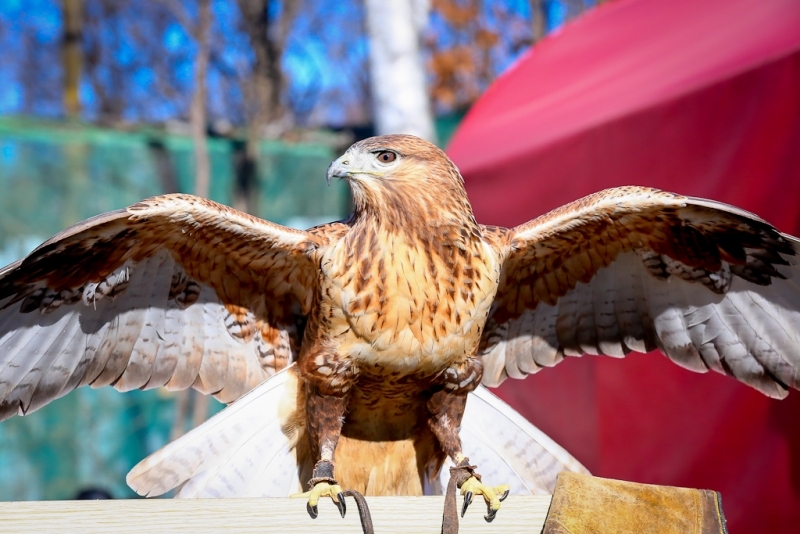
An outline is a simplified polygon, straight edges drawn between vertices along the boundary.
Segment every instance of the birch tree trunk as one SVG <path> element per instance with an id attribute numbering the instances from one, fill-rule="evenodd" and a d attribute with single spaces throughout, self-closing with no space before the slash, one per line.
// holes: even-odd
<path id="1" fill-rule="evenodd" d="M 206 77 L 209 60 L 209 30 L 211 22 L 210 0 L 199 0 L 199 17 L 195 34 L 197 41 L 198 49 L 194 64 L 194 91 L 190 111 L 190 117 L 195 156 L 195 194 L 202 197 L 208 197 L 210 186 L 210 166 L 206 130 Z"/>
<path id="2" fill-rule="evenodd" d="M 402 133 L 415 135 L 434 142 L 435 138 L 430 101 L 426 85 L 424 69 L 420 52 L 420 34 L 426 23 L 430 7 L 429 0 L 366 0 L 367 28 L 370 41 L 370 62 L 373 114 L 378 134 Z"/>

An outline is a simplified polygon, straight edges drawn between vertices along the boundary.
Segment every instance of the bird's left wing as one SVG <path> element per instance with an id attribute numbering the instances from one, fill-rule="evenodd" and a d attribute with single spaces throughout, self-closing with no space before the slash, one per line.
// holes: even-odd
<path id="1" fill-rule="evenodd" d="M 53 237 L 24 259 L 0 270 L 0 419 L 32 411 L 82 385 L 112 385 L 120 390 L 165 386 L 171 389 L 195 388 L 226 403 L 236 399 L 286 364 L 300 344 L 297 330 L 310 306 L 317 274 L 312 251 L 325 244 L 325 229 L 308 232 L 286 228 L 197 197 L 177 194 L 148 199 L 130 207 L 84 221 Z"/>
<path id="2" fill-rule="evenodd" d="M 710 369 L 732 376 L 770 396 L 784 398 L 789 387 L 800 388 L 800 242 L 746 211 L 714 201 L 685 197 L 649 188 L 628 187 L 607 190 L 584 198 L 513 229 L 487 231 L 486 235 L 506 256 L 499 289 L 483 335 L 480 352 L 484 362 L 484 385 L 497 385 L 508 376 L 519 378 L 558 363 L 563 357 L 589 354 L 621 357 L 631 351 L 646 352 L 658 348 L 677 364 L 700 373 Z"/>

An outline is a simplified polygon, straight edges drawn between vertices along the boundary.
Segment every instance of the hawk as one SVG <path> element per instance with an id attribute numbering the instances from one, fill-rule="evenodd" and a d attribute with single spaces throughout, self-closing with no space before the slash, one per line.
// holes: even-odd
<path id="1" fill-rule="evenodd" d="M 582 470 L 581 465 L 483 389 L 554 366 L 568 356 L 591 354 L 618 357 L 658 349 L 684 368 L 725 373 L 777 399 L 800 386 L 800 242 L 752 214 L 731 206 L 642 187 L 621 187 L 593 194 L 512 229 L 481 225 L 474 218 L 458 169 L 439 148 L 413 136 L 389 135 L 357 142 L 328 167 L 327 179 L 346 179 L 353 192 L 354 212 L 348 219 L 301 231 L 282 227 L 201 198 L 180 194 L 160 196 L 77 224 L 42 244 L 26 258 L 0 270 L 0 417 L 28 413 L 82 385 L 111 385 L 120 390 L 158 387 L 195 389 L 234 405 L 138 465 L 128 476 L 129 485 L 144 495 L 156 495 L 178 486 L 183 496 L 282 495 L 304 489 L 313 514 L 320 498 L 327 495 L 343 509 L 342 488 L 372 495 L 417 495 L 442 489 L 444 465 L 454 465 L 467 506 L 475 494 L 485 498 L 491 520 L 507 490 L 533 491 L 543 470 Z M 485 485 L 479 474 L 511 478 L 511 487 Z"/>

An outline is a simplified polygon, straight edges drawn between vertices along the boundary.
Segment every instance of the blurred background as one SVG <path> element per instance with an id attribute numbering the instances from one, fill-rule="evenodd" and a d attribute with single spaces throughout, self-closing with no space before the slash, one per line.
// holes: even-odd
<path id="1" fill-rule="evenodd" d="M 5 0 L 0 3 L 0 137 L 0 265 L 14 261 L 63 228 L 96 214 L 123 207 L 148 196 L 179 191 L 199 194 L 280 223 L 303 228 L 344 217 L 349 211 L 349 191 L 343 182 L 325 186 L 326 165 L 354 140 L 376 134 L 375 84 L 399 88 L 370 59 L 371 35 L 384 36 L 407 25 L 415 58 L 410 68 L 392 67 L 407 77 L 422 76 L 423 85 L 416 87 L 424 104 L 414 109 L 425 136 L 444 145 L 470 105 L 505 68 L 542 37 L 595 5 L 593 0 L 448 0 L 387 2 L 288 0 Z M 104 488 L 117 498 L 134 496 L 123 480 L 133 464 L 221 408 L 217 402 L 192 393 L 153 391 L 120 394 L 112 389 L 81 389 L 29 416 L 0 423 L 0 500 L 66 499 L 89 487 Z M 369 8 L 378 22 L 368 29 Z M 414 11 L 403 23 L 403 12 Z"/>
<path id="2" fill-rule="evenodd" d="M 279 223 L 303 228 L 347 215 L 351 202 L 344 182 L 325 186 L 325 167 L 353 141 L 375 134 L 401 132 L 422 136 L 443 146 L 462 172 L 478 221 L 511 227 L 596 190 L 621 185 L 645 185 L 730 203 L 755 213 L 789 234 L 800 235 L 800 4 L 795 0 L 344 0 L 6 0 L 0 3 L 0 192 L 0 265 L 16 260 L 54 233 L 91 215 L 129 205 L 147 196 L 176 191 L 197 193 Z M 731 532 L 796 533 L 800 513 L 800 393 L 778 402 L 719 374 L 692 374 L 655 353 L 623 359 L 576 357 L 523 381 L 507 380 L 496 392 L 600 477 L 719 490 Z M 221 409 L 219 403 L 191 393 L 133 392 L 83 388 L 29 416 L 0 423 L 0 500 L 73 498 L 83 489 L 98 488 L 117 498 L 133 497 L 123 478 L 137 461 Z"/>

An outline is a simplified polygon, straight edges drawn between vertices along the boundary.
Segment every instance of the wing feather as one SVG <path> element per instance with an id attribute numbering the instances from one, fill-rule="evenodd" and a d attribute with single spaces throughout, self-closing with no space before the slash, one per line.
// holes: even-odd
<path id="1" fill-rule="evenodd" d="M 575 292 L 576 297 L 576 319 L 575 338 L 578 346 L 575 349 L 578 354 L 589 354 L 596 355 L 600 354 L 598 347 L 598 343 L 596 323 L 596 314 L 598 310 L 595 306 L 593 288 L 587 288 L 587 291 Z"/>
<path id="2" fill-rule="evenodd" d="M 108 352 L 108 358 L 103 369 L 91 383 L 92 387 L 100 387 L 115 384 L 124 372 L 128 364 L 133 347 L 141 331 L 146 309 L 135 308 L 123 311 L 119 314 L 119 328 L 107 331 L 100 349 Z"/>
<path id="3" fill-rule="evenodd" d="M 56 317 L 51 317 L 47 323 L 50 328 L 43 333 L 39 333 L 36 327 L 32 326 L 19 331 L 9 339 L 6 350 L 13 351 L 2 372 L 0 384 L 0 394 L 4 397 L 10 394 L 31 370 L 37 367 L 46 351 L 58 338 L 61 330 L 66 323 L 65 316 L 62 314 Z M 26 358 L 19 355 L 24 352 L 31 355 Z M 34 322 L 29 319 L 28 324 Z"/>
<path id="4" fill-rule="evenodd" d="M 523 378 L 526 374 L 523 369 L 527 367 L 525 357 L 526 353 L 529 354 L 530 346 L 530 337 L 529 331 L 531 320 L 526 321 L 527 317 L 524 314 L 519 320 L 510 324 L 506 336 L 517 340 L 514 347 L 508 347 L 506 351 L 505 362 L 506 372 L 513 378 Z"/>
<path id="5" fill-rule="evenodd" d="M 156 330 L 163 328 L 164 320 L 164 308 L 148 305 L 163 295 L 168 293 L 170 280 L 165 277 L 159 275 L 171 261 L 167 254 L 162 253 L 152 257 L 150 261 L 146 262 L 147 268 L 142 270 L 142 277 L 140 281 L 132 277 L 128 285 L 128 291 L 133 284 L 142 288 L 141 299 L 141 304 L 137 303 L 137 307 L 141 306 L 143 310 L 143 315 L 139 324 L 140 328 L 133 342 L 130 356 L 122 374 L 115 384 L 115 388 L 121 391 L 128 391 L 142 388 L 147 385 L 151 378 L 153 369 L 160 348 L 163 344 L 162 338 Z"/>
<path id="6" fill-rule="evenodd" d="M 182 324 L 181 313 L 174 301 L 169 303 L 162 310 L 163 314 L 161 324 L 162 328 L 156 330 L 156 336 L 160 341 L 157 345 L 157 355 L 155 359 L 150 378 L 145 386 L 147 388 L 153 387 L 157 384 L 167 384 L 176 372 L 178 363 L 182 356 L 180 349 L 180 339 Z"/>
<path id="7" fill-rule="evenodd" d="M 205 314 L 205 306 L 211 304 L 200 302 L 181 310 L 180 319 L 183 323 L 180 329 L 180 356 L 176 364 L 175 372 L 166 384 L 166 388 L 173 391 L 182 390 L 192 386 L 199 373 L 204 354 L 204 348 L 205 338 L 203 324 L 203 318 Z"/>
<path id="8" fill-rule="evenodd" d="M 59 365 L 59 360 L 70 362 L 80 360 L 74 341 L 78 338 L 79 324 L 75 321 L 71 321 L 69 316 L 65 316 L 63 326 L 58 339 L 48 347 L 34 369 L 26 375 L 17 387 L 20 392 L 19 403 L 23 412 L 27 412 L 41 405 L 41 399 L 57 395 L 63 388 L 65 372 L 64 364 Z"/>
<path id="9" fill-rule="evenodd" d="M 621 358 L 625 353 L 621 341 L 621 328 L 617 318 L 612 271 L 606 269 L 598 270 L 596 283 L 592 284 L 592 297 L 593 309 L 596 315 L 595 334 L 597 353 Z M 582 348 L 589 354 L 592 347 L 588 347 L 582 344 Z"/>
<path id="10" fill-rule="evenodd" d="M 706 372 L 707 368 L 689 337 L 684 319 L 683 301 L 680 294 L 683 289 L 680 284 L 660 283 L 655 279 L 643 294 L 641 298 L 646 299 L 648 310 L 659 310 L 654 317 L 653 324 L 658 347 L 679 365 L 687 369 L 698 372 Z"/>
<path id="11" fill-rule="evenodd" d="M 584 354 L 623 356 L 630 351 L 646 352 L 657 348 L 679 365 L 697 372 L 715 371 L 728 374 L 772 397 L 784 397 L 789 387 L 800 388 L 800 242 L 741 209 L 702 199 L 694 199 L 647 188 L 618 188 L 592 195 L 507 232 L 502 281 L 481 343 L 485 385 L 496 385 L 507 376 L 520 377 L 539 369 L 528 364 L 532 360 L 544 367 L 558 354 L 577 356 Z"/>
<path id="12" fill-rule="evenodd" d="M 566 356 L 578 356 L 582 354 L 578 343 L 577 334 L 579 311 L 578 304 L 579 291 L 573 291 L 568 293 L 558 301 L 557 305 L 559 310 L 555 326 L 555 330 L 559 344 Z"/>
<path id="13" fill-rule="evenodd" d="M 59 337 L 69 323 L 66 315 L 59 318 L 46 333 L 35 335 L 29 335 L 25 340 L 21 348 L 29 353 L 34 357 L 26 358 L 17 358 L 9 364 L 4 374 L 7 378 L 6 389 L 8 397 L 17 402 L 22 413 L 26 411 L 36 386 L 45 372 L 50 366 L 58 353 L 54 347 Z"/>
<path id="14" fill-rule="evenodd" d="M 643 294 L 641 273 L 637 269 L 623 268 L 625 258 L 623 254 L 618 260 L 621 268 L 608 270 L 610 275 L 609 286 L 609 297 L 613 299 L 616 320 L 620 330 L 621 341 L 625 348 L 618 356 L 624 356 L 628 351 L 647 352 L 652 344 L 648 333 L 652 331 L 650 318 L 645 307 L 645 303 L 638 296 Z"/>
<path id="15" fill-rule="evenodd" d="M 213 394 L 221 391 L 224 387 L 228 372 L 226 345 L 234 346 L 235 340 L 231 343 L 223 343 L 229 339 L 213 335 L 215 331 L 223 331 L 220 326 L 223 322 L 221 308 L 216 306 L 203 306 L 203 317 L 200 326 L 203 332 L 203 356 L 198 374 L 193 387 L 205 394 Z M 211 298 L 210 290 L 204 287 L 201 296 L 201 301 L 206 302 Z"/>
<path id="16" fill-rule="evenodd" d="M 112 385 L 121 391 L 166 386 L 171 389 L 195 388 L 229 403 L 257 385 L 296 356 L 302 333 L 294 327 L 298 316 L 309 312 L 317 277 L 314 253 L 342 236 L 342 224 L 325 225 L 305 232 L 282 227 L 206 200 L 186 195 L 166 195 L 84 221 L 49 239 L 27 257 L 0 270 L 0 417 L 29 412 L 81 385 Z M 267 340 L 257 330 L 271 333 Z"/>
<path id="17" fill-rule="evenodd" d="M 81 377 L 77 382 L 73 379 L 80 373 L 75 373 L 66 384 L 75 384 L 75 387 L 91 385 L 103 370 L 110 356 L 109 348 L 116 337 L 116 332 L 119 328 L 119 319 L 109 302 L 105 301 L 101 305 L 100 311 L 94 306 L 87 310 L 71 310 L 76 314 L 81 313 L 81 319 L 86 319 L 87 316 L 94 316 L 93 326 L 98 328 L 86 328 L 81 331 L 88 333 L 86 337 L 86 348 L 82 359 L 76 370 L 81 370 Z M 102 318 L 105 314 L 116 319 L 109 321 L 103 321 Z"/>
<path id="18" fill-rule="evenodd" d="M 25 412 L 33 412 L 48 403 L 50 399 L 58 398 L 63 395 L 71 377 L 75 376 L 79 380 L 85 370 L 86 361 L 84 357 L 85 343 L 79 327 L 79 322 L 71 318 L 69 324 L 73 327 L 69 334 L 70 340 L 64 346 L 53 365 L 48 373 L 44 374 L 35 391 Z M 68 391 L 74 388 L 69 388 Z"/>
<path id="19" fill-rule="evenodd" d="M 538 366 L 543 367 L 552 367 L 563 359 L 564 355 L 563 350 L 559 349 L 559 346 L 555 327 L 558 315 L 558 310 L 557 306 L 550 306 L 541 302 L 539 310 L 535 313 L 527 312 L 534 316 L 534 328 L 532 344 L 532 349 L 535 351 L 532 357 Z"/>

